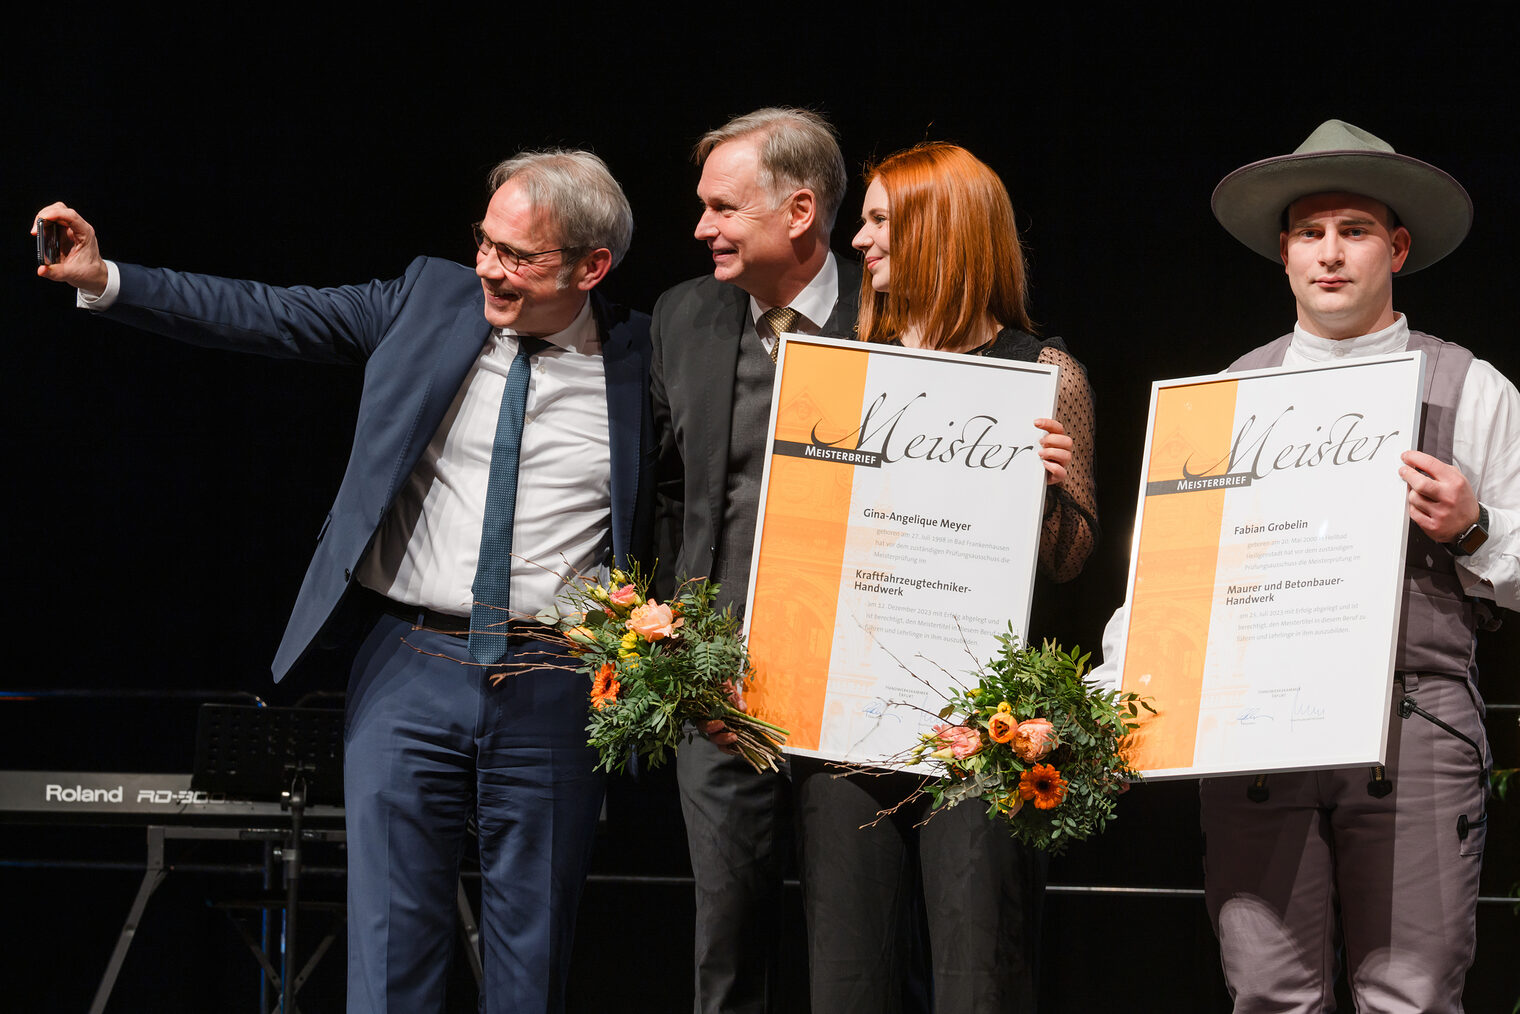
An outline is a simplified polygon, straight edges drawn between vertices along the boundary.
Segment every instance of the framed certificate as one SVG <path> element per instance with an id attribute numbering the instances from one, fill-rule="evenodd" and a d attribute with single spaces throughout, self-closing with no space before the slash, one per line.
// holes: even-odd
<path id="1" fill-rule="evenodd" d="M 1053 416 L 1058 367 L 788 334 L 779 358 L 746 617 L 748 642 L 757 677 L 747 697 L 753 712 L 790 730 L 788 752 L 879 765 L 913 745 L 920 731 L 935 723 L 943 702 L 936 691 L 992 654 L 1000 632 L 1026 632 L 1046 486 L 1034 418 Z"/>
<path id="2" fill-rule="evenodd" d="M 1278 368 L 1161 382 L 1153 384 L 1129 581 L 1129 609 L 1121 666 L 1123 688 L 1151 699 L 1159 714 L 1141 725 L 1129 758 L 1149 778 L 1337 767 L 1384 761 L 1409 522 L 1399 455 L 1417 444 L 1424 373 L 1422 352 L 1350 360 L 1312 369 Z"/>

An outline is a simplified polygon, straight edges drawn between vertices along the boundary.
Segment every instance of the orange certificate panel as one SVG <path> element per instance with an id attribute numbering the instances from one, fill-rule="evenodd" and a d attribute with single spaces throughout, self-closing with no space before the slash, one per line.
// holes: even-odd
<path id="1" fill-rule="evenodd" d="M 1417 438 L 1424 356 L 1410 353 L 1310 369 L 1276 369 L 1154 384 L 1131 567 L 1126 629 L 1120 664 L 1124 688 L 1149 698 L 1158 711 L 1136 734 L 1129 756 L 1136 769 L 1154 777 L 1307 769 L 1382 762 L 1399 617 L 1407 520 L 1399 457 Z"/>
<path id="2" fill-rule="evenodd" d="M 934 721 L 950 671 L 969 669 L 967 653 L 986 658 L 1009 625 L 1022 636 L 1027 622 L 1044 488 L 1033 419 L 1053 412 L 1056 368 L 788 335 L 779 364 L 746 621 L 756 679 L 747 699 L 753 712 L 790 730 L 790 751 L 833 759 L 889 765 Z"/>

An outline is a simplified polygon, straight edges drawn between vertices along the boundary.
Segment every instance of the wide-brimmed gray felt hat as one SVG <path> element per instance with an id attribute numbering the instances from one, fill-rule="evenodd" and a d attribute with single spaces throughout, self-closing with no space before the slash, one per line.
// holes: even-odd
<path id="1" fill-rule="evenodd" d="M 1216 186 L 1211 203 L 1215 216 L 1228 232 L 1252 250 L 1275 262 L 1280 262 L 1280 236 L 1285 208 L 1300 198 L 1318 193 L 1343 192 L 1371 197 L 1390 207 L 1411 235 L 1410 252 L 1399 275 L 1407 275 L 1434 263 L 1454 250 L 1466 237 L 1472 222 L 1472 202 L 1467 192 L 1452 176 L 1427 163 L 1395 152 L 1391 145 L 1367 131 L 1334 118 L 1321 124 L 1292 154 L 1262 160 L 1232 171 Z"/>

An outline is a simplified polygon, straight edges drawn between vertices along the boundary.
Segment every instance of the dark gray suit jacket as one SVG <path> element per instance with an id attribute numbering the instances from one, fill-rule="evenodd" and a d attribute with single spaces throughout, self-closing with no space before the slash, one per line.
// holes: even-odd
<path id="1" fill-rule="evenodd" d="M 749 295 L 738 287 L 707 275 L 680 284 L 665 292 L 656 303 L 651 328 L 653 348 L 651 379 L 655 429 L 659 443 L 658 495 L 659 591 L 667 594 L 675 577 L 710 576 L 720 539 L 728 465 L 734 386 L 741 336 L 749 310 Z M 837 256 L 840 292 L 832 314 L 820 327 L 824 335 L 854 338 L 862 270 L 856 261 Z"/>

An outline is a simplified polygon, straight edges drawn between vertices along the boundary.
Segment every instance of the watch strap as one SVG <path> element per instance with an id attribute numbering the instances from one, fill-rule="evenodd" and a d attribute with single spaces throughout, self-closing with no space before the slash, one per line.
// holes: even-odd
<path id="1" fill-rule="evenodd" d="M 1462 533 L 1449 546 L 1453 554 L 1463 556 L 1470 555 L 1478 549 L 1487 541 L 1489 520 L 1487 508 L 1480 501 L 1479 508 L 1479 515 L 1477 521 Z"/>

